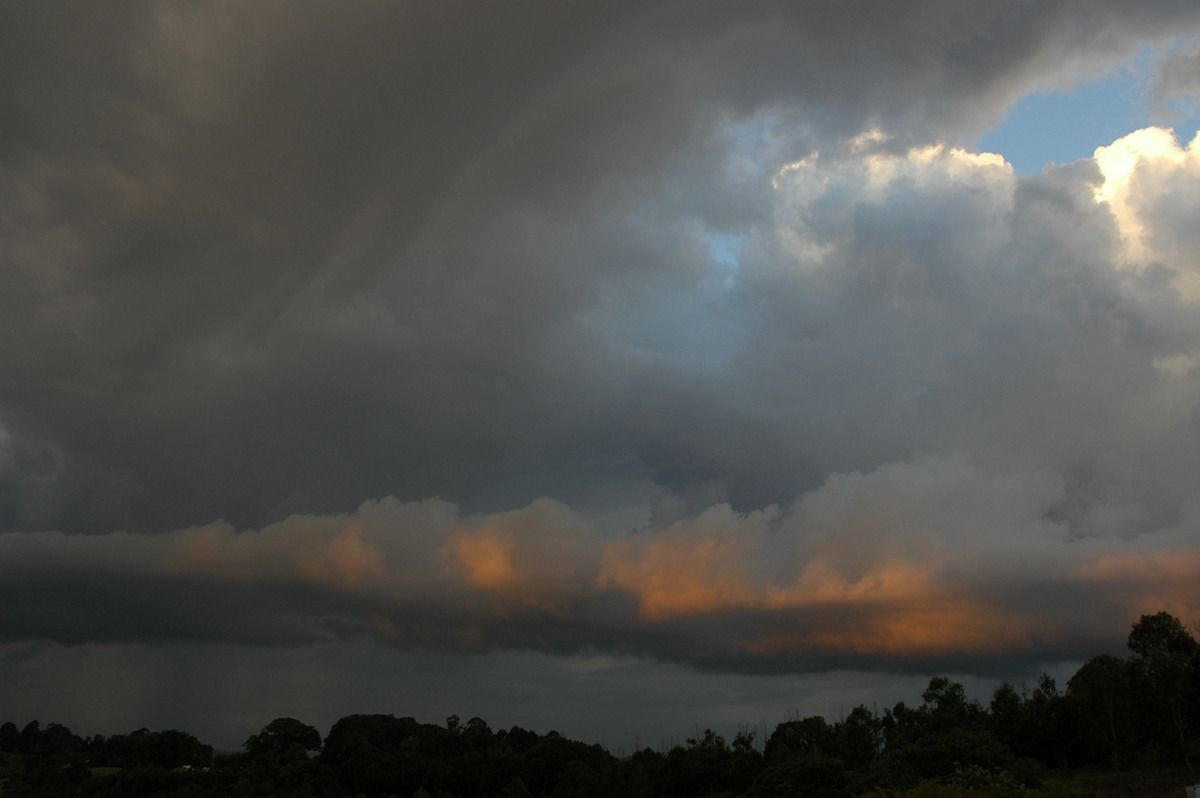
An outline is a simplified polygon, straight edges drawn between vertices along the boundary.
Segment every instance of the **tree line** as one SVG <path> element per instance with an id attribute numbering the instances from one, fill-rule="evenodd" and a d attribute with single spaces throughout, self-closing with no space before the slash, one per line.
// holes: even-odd
<path id="1" fill-rule="evenodd" d="M 449 717 L 443 726 L 384 714 L 344 716 L 322 737 L 317 729 L 293 718 L 277 718 L 246 741 L 241 752 L 221 755 L 186 732 L 138 730 L 124 735 L 80 737 L 57 723 L 0 724 L 0 797 L 119 798 L 123 796 L 320 796 L 324 798 L 601 798 L 687 798 L 709 796 L 756 798 L 847 798 L 871 793 L 877 798 L 928 798 L 957 794 L 1014 796 L 1036 790 L 1045 774 L 1056 769 L 1101 765 L 1113 769 L 1180 766 L 1190 769 L 1200 743 L 1200 646 L 1179 618 L 1162 612 L 1143 616 L 1130 628 L 1127 657 L 1092 656 L 1061 689 L 1044 673 L 1032 690 L 1001 682 L 986 706 L 968 698 L 962 685 L 942 675 L 932 679 L 915 707 L 900 702 L 880 713 L 860 705 L 838 720 L 814 716 L 781 721 L 766 739 L 744 727 L 730 741 L 709 728 L 666 750 L 642 749 L 620 758 L 601 746 L 520 728 L 493 730 L 484 719 Z"/>

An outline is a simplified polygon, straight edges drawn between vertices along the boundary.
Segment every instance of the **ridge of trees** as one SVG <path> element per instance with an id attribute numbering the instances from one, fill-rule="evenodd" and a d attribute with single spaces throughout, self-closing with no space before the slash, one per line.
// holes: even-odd
<path id="1" fill-rule="evenodd" d="M 337 721 L 323 739 L 317 729 L 291 717 L 275 719 L 245 742 L 241 753 L 221 755 L 186 732 L 137 730 L 126 735 L 80 737 L 57 723 L 0 724 L 0 798 L 119 798 L 125 796 L 319 796 L 323 798 L 545 798 L 741 796 L 745 798 L 849 798 L 853 796 L 931 798 L 953 795 L 1012 797 L 1036 789 L 1042 776 L 1053 769 L 1101 764 L 1112 769 L 1175 764 L 1189 769 L 1200 745 L 1200 646 L 1178 617 L 1163 612 L 1143 616 L 1130 628 L 1127 658 L 1097 654 L 1082 665 L 1062 691 L 1047 674 L 1030 691 L 1005 682 L 996 687 L 986 707 L 968 698 L 962 685 L 942 675 L 931 679 L 917 707 L 898 703 L 879 714 L 860 705 L 835 722 L 816 716 L 784 720 L 765 740 L 745 727 L 730 742 L 709 728 L 662 752 L 647 747 L 620 758 L 600 746 L 520 728 L 493 730 L 484 719 L 449 717 L 444 726 L 383 714 L 347 716 Z"/>

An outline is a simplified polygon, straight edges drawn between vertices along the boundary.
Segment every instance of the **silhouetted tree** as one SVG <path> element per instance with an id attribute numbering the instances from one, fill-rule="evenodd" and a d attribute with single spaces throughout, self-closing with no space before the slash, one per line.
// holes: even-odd
<path id="1" fill-rule="evenodd" d="M 9 752 L 16 751 L 19 745 L 20 737 L 20 731 L 13 721 L 6 721 L 0 727 L 0 751 Z"/>
<path id="2" fill-rule="evenodd" d="M 882 732 L 880 720 L 864 706 L 858 705 L 836 728 L 836 756 L 847 768 L 865 773 L 869 770 L 879 755 L 882 742 Z"/>
<path id="3" fill-rule="evenodd" d="M 1114 769 L 1119 770 L 1127 756 L 1132 733 L 1134 681 L 1134 671 L 1129 662 L 1111 655 L 1102 654 L 1093 657 L 1084 663 L 1068 683 L 1068 694 L 1086 727 L 1080 731 L 1092 736 L 1107 753 L 1103 758 L 1108 760 Z"/>
<path id="4" fill-rule="evenodd" d="M 955 728 L 972 727 L 977 728 L 983 726 L 984 712 L 978 703 L 967 699 L 963 685 L 942 675 L 931 679 L 926 689 L 922 694 L 923 704 L 922 708 L 927 718 L 928 730 L 936 732 L 945 732 Z"/>
<path id="5" fill-rule="evenodd" d="M 998 739 L 1015 751 L 1021 743 L 1025 733 L 1026 723 L 1024 709 L 1024 699 L 1010 683 L 1002 682 L 993 692 L 989 706 L 992 728 Z"/>
<path id="6" fill-rule="evenodd" d="M 913 742 L 928 731 L 927 716 L 919 709 L 911 708 L 901 701 L 896 704 L 890 709 L 886 709 L 880 723 L 884 750 L 891 750 Z"/>
<path id="7" fill-rule="evenodd" d="M 836 747 L 836 730 L 822 716 L 811 716 L 798 720 L 792 720 L 779 723 L 766 742 L 765 755 L 768 762 L 779 762 L 795 756 L 832 756 Z"/>
<path id="8" fill-rule="evenodd" d="M 248 738 L 244 745 L 246 752 L 252 756 L 266 756 L 290 758 L 297 756 L 307 757 L 310 752 L 319 752 L 322 747 L 322 739 L 317 729 L 292 718 L 277 718 L 265 726 L 259 733 Z"/>
<path id="9" fill-rule="evenodd" d="M 1195 670 L 1197 655 L 1197 643 L 1178 618 L 1165 611 L 1152 615 L 1143 615 L 1132 627 L 1127 640 L 1127 647 L 1131 651 L 1134 671 L 1151 706 L 1160 711 L 1164 722 L 1151 724 L 1152 732 L 1171 741 L 1190 770 L 1189 740 L 1194 712 L 1189 711 L 1195 700 Z M 1164 734 L 1154 727 L 1165 728 Z"/>

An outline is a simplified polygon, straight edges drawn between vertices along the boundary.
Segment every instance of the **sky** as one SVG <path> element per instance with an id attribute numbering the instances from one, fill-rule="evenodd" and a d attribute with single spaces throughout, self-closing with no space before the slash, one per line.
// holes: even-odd
<path id="1" fill-rule="evenodd" d="M 0 19 L 0 720 L 59 722 L 84 735 L 177 727 L 231 750 L 275 717 L 293 716 L 324 730 L 345 714 L 377 711 L 439 723 L 452 714 L 623 747 L 679 741 L 699 727 L 770 729 L 785 718 L 915 702 L 931 676 L 948 673 L 984 701 L 1000 680 L 1066 679 L 1091 654 L 1118 652 L 1138 615 L 1166 610 L 1190 622 L 1200 616 L 1200 140 L 1200 4 L 1158 0 L 789 2 L 170 2 L 7 2 Z"/>

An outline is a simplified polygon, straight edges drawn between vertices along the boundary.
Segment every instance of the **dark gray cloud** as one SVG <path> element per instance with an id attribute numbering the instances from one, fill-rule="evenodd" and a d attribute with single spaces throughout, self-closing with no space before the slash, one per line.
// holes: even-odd
<path id="1" fill-rule="evenodd" d="M 1179 116 L 1186 116 L 1194 113 L 1200 100 L 1200 52 L 1194 42 L 1190 42 L 1192 51 L 1177 51 L 1161 59 L 1147 92 L 1150 110 L 1167 124 L 1175 122 Z"/>
<path id="2" fill-rule="evenodd" d="M 529 650 L 549 659 L 598 651 L 730 671 L 769 673 L 833 668 L 1023 670 L 1111 646 L 1136 611 L 1195 612 L 1197 423 L 1195 209 L 1200 154 L 1157 128 L 1138 132 L 1082 160 L 1019 179 L 1001 158 L 962 151 L 1027 92 L 1072 86 L 1200 26 L 1200 8 L 1169 2 L 924 3 L 427 4 L 218 3 L 16 4 L 0 14 L 0 520 L 0 627 L 8 644 L 230 646 L 242 658 L 255 647 L 389 646 L 413 656 Z M 1189 54 L 1160 59 L 1152 102 L 1189 93 Z M 65 653 L 14 648 L 19 663 Z"/>
<path id="3" fill-rule="evenodd" d="M 338 511 L 371 496 L 444 494 L 463 502 L 504 475 L 557 473 L 595 458 L 641 457 L 652 475 L 676 485 L 693 479 L 691 463 L 709 461 L 698 478 L 749 482 L 727 451 L 693 452 L 678 439 L 702 440 L 722 428 L 770 439 L 772 421 L 746 431 L 740 399 L 688 372 L 692 343 L 697 320 L 681 313 L 647 332 L 622 326 L 655 318 L 676 293 L 692 294 L 711 269 L 702 251 L 705 231 L 737 232 L 769 221 L 772 202 L 764 175 L 814 150 L 877 125 L 893 136 L 892 147 L 968 136 L 989 125 L 1032 81 L 1068 80 L 1186 24 L 1193 12 L 1168 3 L 1127 13 L 1124 6 L 975 4 L 966 12 L 930 2 L 900 8 L 819 3 L 558 8 L 537 2 L 506 8 L 367 3 L 336 10 L 320 4 L 119 5 L 104 15 L 76 6 L 12 8 L 9 35 L 5 165 L 6 291 L 3 416 L 23 476 L 4 495 L 9 528 L 147 531 L 223 518 L 258 526 L 289 510 Z M 712 415 L 689 425 L 646 418 L 638 393 L 647 378 L 656 393 L 685 392 Z M 824 477 L 830 464 L 792 460 L 807 485 Z M 777 484 L 753 498 L 786 499 Z M 622 319 L 627 301 L 642 313 Z"/>

